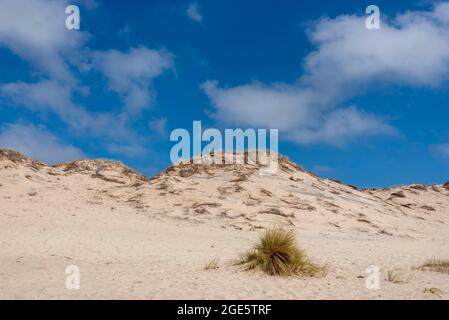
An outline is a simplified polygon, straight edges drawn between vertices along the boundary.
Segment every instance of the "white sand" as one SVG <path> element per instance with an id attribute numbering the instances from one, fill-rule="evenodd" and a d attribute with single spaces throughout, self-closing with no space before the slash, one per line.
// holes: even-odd
<path id="1" fill-rule="evenodd" d="M 174 167 L 149 182 L 118 164 L 104 161 L 85 161 L 54 167 L 47 166 L 0 151 L 0 298 L 52 298 L 194 299 L 198 298 L 247 299 L 449 299 L 449 274 L 414 269 L 428 259 L 435 258 L 449 259 L 449 190 L 441 186 L 405 186 L 382 190 L 358 191 L 348 186 L 313 176 L 283 158 L 279 174 L 273 177 L 260 177 L 256 166 L 202 166 L 182 165 Z M 323 278 L 282 278 L 269 276 L 256 272 L 245 272 L 232 265 L 232 261 L 255 242 L 264 228 L 279 225 L 295 230 L 299 243 L 314 262 L 329 265 L 329 273 Z M 80 290 L 68 290 L 65 286 L 66 277 L 65 270 L 68 265 L 77 265 L 81 270 Z M 381 266 L 380 290 L 370 290 L 365 287 L 368 265 Z M 214 258 L 219 258 L 219 269 L 204 270 L 204 266 Z M 386 274 L 392 269 L 402 283 L 389 282 Z"/>

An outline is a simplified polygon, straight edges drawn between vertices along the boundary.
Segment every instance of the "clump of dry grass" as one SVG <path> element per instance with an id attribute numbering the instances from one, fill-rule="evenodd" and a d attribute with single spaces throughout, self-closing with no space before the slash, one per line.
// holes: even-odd
<path id="1" fill-rule="evenodd" d="M 432 294 L 437 296 L 441 298 L 442 298 L 442 294 L 444 294 L 445 293 L 441 290 L 437 288 L 425 288 L 423 291 L 424 294 Z"/>
<path id="2" fill-rule="evenodd" d="M 395 270 L 388 270 L 387 275 L 387 280 L 395 284 L 402 284 L 407 283 L 410 281 L 410 277 L 405 278 L 404 274 L 401 274 Z"/>
<path id="3" fill-rule="evenodd" d="M 243 266 L 244 270 L 250 270 L 259 269 L 270 275 L 276 275 L 285 276 L 296 275 L 315 276 L 325 271 L 325 268 L 310 262 L 304 252 L 297 245 L 293 231 L 286 231 L 282 228 L 268 229 L 260 239 L 259 243 L 250 250 L 242 255 L 236 264 Z"/>
<path id="4" fill-rule="evenodd" d="M 449 260 L 434 259 L 426 262 L 420 267 L 420 269 L 433 271 L 438 272 L 445 273 L 449 274 Z"/>
<path id="5" fill-rule="evenodd" d="M 389 270 L 388 273 L 388 281 L 394 283 L 398 283 L 401 281 L 398 278 L 398 274 L 393 270 Z"/>
<path id="6" fill-rule="evenodd" d="M 218 258 L 214 258 L 205 265 L 204 270 L 211 270 L 218 269 L 219 267 L 219 260 Z"/>

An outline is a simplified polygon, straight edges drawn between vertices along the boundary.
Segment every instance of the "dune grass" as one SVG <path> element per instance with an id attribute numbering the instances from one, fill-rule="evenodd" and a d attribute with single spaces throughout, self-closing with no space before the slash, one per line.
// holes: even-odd
<path id="1" fill-rule="evenodd" d="M 236 265 L 241 265 L 245 271 L 258 269 L 270 275 L 287 276 L 316 276 L 320 274 L 324 274 L 325 268 L 310 262 L 304 251 L 300 249 L 297 245 L 294 233 L 291 231 L 287 231 L 281 228 L 274 228 L 266 231 L 261 237 L 259 242 L 252 249 L 241 255 L 240 259 L 236 261 Z"/>
<path id="2" fill-rule="evenodd" d="M 405 277 L 405 275 L 400 273 L 396 270 L 388 270 L 387 275 L 387 280 L 392 283 L 395 284 L 403 284 L 408 283 L 411 279 L 411 277 Z"/>
<path id="3" fill-rule="evenodd" d="M 218 258 L 214 258 L 211 260 L 205 265 L 204 270 L 211 270 L 218 269 L 219 267 L 219 260 Z"/>
<path id="4" fill-rule="evenodd" d="M 444 294 L 445 293 L 441 290 L 437 288 L 425 288 L 423 291 L 424 294 L 432 294 L 437 296 L 441 298 L 442 298 L 442 294 Z"/>
<path id="5" fill-rule="evenodd" d="M 420 269 L 433 271 L 442 273 L 446 273 L 449 274 L 449 260 L 435 259 L 427 261 L 420 267 Z"/>
<path id="6" fill-rule="evenodd" d="M 388 278 L 387 276 L 388 281 L 397 284 L 395 283 L 400 283 L 402 282 L 399 278 L 398 274 L 393 270 L 388 270 Z"/>

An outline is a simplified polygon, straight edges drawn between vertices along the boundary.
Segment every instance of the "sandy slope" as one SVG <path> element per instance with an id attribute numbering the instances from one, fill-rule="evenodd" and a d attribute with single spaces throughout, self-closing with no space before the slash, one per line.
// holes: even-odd
<path id="1" fill-rule="evenodd" d="M 287 298 L 358 298 L 449 298 L 449 275 L 414 269 L 428 259 L 436 257 L 449 259 L 449 186 L 404 186 L 381 190 L 358 190 L 338 182 L 319 178 L 305 171 L 285 158 L 281 159 L 279 174 L 271 177 L 259 176 L 257 165 L 232 166 L 179 164 L 148 180 L 118 163 L 109 161 L 82 161 L 50 167 L 12 152 L 0 151 L 0 298 L 226 298 Z M 323 278 L 280 278 L 244 272 L 232 265 L 233 260 L 256 241 L 262 229 L 274 225 L 282 225 L 295 231 L 302 246 L 314 261 L 329 265 L 329 274 Z M 373 264 L 381 267 L 381 290 L 370 290 L 365 287 L 366 267 Z M 65 268 L 73 264 L 79 266 L 81 273 L 81 290 L 67 290 Z M 387 280 L 388 270 L 393 270 L 406 283 L 392 283 Z M 204 270 L 205 264 L 215 257 L 219 257 L 219 269 Z M 426 288 L 439 288 L 431 293 L 424 293 Z"/>

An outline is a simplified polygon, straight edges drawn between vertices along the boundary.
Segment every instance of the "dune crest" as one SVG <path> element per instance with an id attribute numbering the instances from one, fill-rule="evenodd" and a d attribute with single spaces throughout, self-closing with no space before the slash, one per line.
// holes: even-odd
<path id="1" fill-rule="evenodd" d="M 327 228 L 352 232 L 375 233 L 416 237 L 435 225 L 448 224 L 449 193 L 446 185 L 415 185 L 376 189 L 361 190 L 334 179 L 323 179 L 307 171 L 284 156 L 280 156 L 278 174 L 271 176 L 259 176 L 260 164 L 195 164 L 191 161 L 174 164 L 161 173 L 149 179 L 141 175 L 118 161 L 106 160 L 81 160 L 49 166 L 32 160 L 12 150 L 0 150 L 2 177 L 16 171 L 14 184 L 21 183 L 35 189 L 41 189 L 39 193 L 48 192 L 47 185 L 56 179 L 58 185 L 71 184 L 72 179 L 77 179 L 77 189 L 83 198 L 94 198 L 98 201 L 129 206 L 150 217 L 164 217 L 201 223 L 217 223 L 224 227 L 249 230 L 268 227 L 274 224 L 289 226 L 298 225 Z M 8 180 L 2 179 L 5 189 L 8 185 Z M 419 233 L 411 232 L 419 227 Z M 51 192 L 56 192 L 54 185 Z"/>

